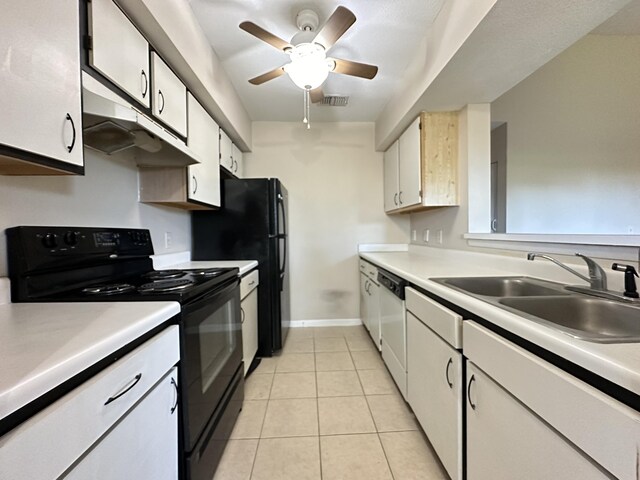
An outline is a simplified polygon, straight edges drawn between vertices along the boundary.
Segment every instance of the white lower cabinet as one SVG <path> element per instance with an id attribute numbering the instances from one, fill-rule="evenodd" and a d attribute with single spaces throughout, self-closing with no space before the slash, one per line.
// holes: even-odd
<path id="1" fill-rule="evenodd" d="M 439 337 L 412 314 L 407 311 L 407 392 L 408 402 L 437 454 L 452 480 L 462 480 L 462 394 L 463 388 L 462 365 L 462 355 Z"/>
<path id="2" fill-rule="evenodd" d="M 258 350 L 258 297 L 259 271 L 256 269 L 243 277 L 241 281 L 241 313 L 242 327 L 243 349 L 244 373 L 246 374 Z"/>
<path id="3" fill-rule="evenodd" d="M 381 334 L 380 295 L 380 288 L 377 278 L 377 267 L 361 259 L 359 260 L 360 269 L 360 316 L 364 326 L 366 327 L 377 349 L 381 351 Z"/>
<path id="4" fill-rule="evenodd" d="M 361 320 L 364 326 L 370 331 L 370 328 L 368 320 L 368 316 L 367 307 L 369 303 L 369 298 L 368 289 L 370 282 L 369 278 L 364 274 L 360 274 L 360 314 Z"/>
<path id="5" fill-rule="evenodd" d="M 71 480 L 84 480 L 92 478 L 103 480 L 119 480 L 127 478 L 162 480 L 176 480 L 178 475 L 178 420 L 177 370 L 175 366 L 146 396 L 142 401 L 119 422 L 112 431 L 89 452 L 64 478 Z"/>
<path id="6" fill-rule="evenodd" d="M 467 400 L 467 480 L 476 480 L 517 479 L 522 480 L 563 479 L 577 479 L 584 480 L 614 478 L 605 474 L 587 457 L 535 415 L 516 399 L 473 364 L 469 362 L 467 366 L 467 376 L 469 384 L 469 396 Z"/>

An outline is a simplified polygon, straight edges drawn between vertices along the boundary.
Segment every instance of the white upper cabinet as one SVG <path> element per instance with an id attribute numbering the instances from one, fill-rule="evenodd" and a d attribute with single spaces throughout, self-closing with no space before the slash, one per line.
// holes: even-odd
<path id="1" fill-rule="evenodd" d="M 89 52 L 89 62 L 94 68 L 143 105 L 149 108 L 151 95 L 149 57 L 149 46 L 147 41 L 120 9 L 112 0 L 92 0 L 88 3 L 89 23 L 89 31 L 92 47 Z"/>
<path id="2" fill-rule="evenodd" d="M 67 172 L 82 173 L 83 161 L 81 109 L 79 23 L 79 9 L 77 0 L 60 0 L 55 2 L 24 2 L 18 1 L 4 2 L 0 22 L 0 84 L 2 88 L 2 99 L 0 111 L 0 174 L 58 174 Z"/>
<path id="3" fill-rule="evenodd" d="M 239 178 L 243 176 L 243 152 L 239 150 L 237 146 L 233 143 L 232 148 L 233 173 Z"/>
<path id="4" fill-rule="evenodd" d="M 233 145 L 231 140 L 227 134 L 220 128 L 219 132 L 220 148 L 220 166 L 224 168 L 231 173 L 233 173 L 234 162 L 233 161 Z"/>
<path id="5" fill-rule="evenodd" d="M 399 142 L 397 139 L 384 154 L 384 205 L 385 213 L 399 208 L 398 196 L 399 186 L 399 180 L 398 176 L 399 166 Z"/>
<path id="6" fill-rule="evenodd" d="M 155 52 L 151 53 L 151 73 L 153 93 L 152 108 L 153 115 L 162 121 L 182 136 L 187 136 L 187 91 L 185 86 L 180 80 Z"/>
<path id="7" fill-rule="evenodd" d="M 201 157 L 201 164 L 193 165 L 188 167 L 188 180 L 189 184 L 188 199 L 205 203 L 214 206 L 220 206 L 220 181 L 219 158 L 218 126 L 196 99 L 189 93 L 188 98 L 188 124 L 189 128 L 187 142 L 189 147 Z"/>
<path id="8" fill-rule="evenodd" d="M 421 200 L 421 162 L 420 139 L 420 118 L 419 116 L 399 138 L 399 170 L 398 174 L 399 180 L 398 202 L 400 208 L 420 204 Z"/>

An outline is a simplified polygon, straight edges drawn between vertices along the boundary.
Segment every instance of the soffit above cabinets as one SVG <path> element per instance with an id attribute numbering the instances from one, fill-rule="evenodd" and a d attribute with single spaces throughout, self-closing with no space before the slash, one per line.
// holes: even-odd
<path id="1" fill-rule="evenodd" d="M 377 75 L 372 81 L 332 73 L 323 86 L 325 95 L 349 95 L 349 104 L 344 107 L 314 106 L 311 112 L 311 121 L 375 121 L 398 88 L 403 75 L 416 53 L 416 47 L 423 41 L 445 0 L 426 1 L 422 0 L 383 1 L 359 0 L 313 0 L 309 1 L 289 0 L 227 0 L 223 2 L 208 0 L 190 0 L 191 6 L 208 39 L 242 100 L 253 121 L 300 121 L 303 115 L 303 93 L 286 75 L 259 86 L 249 84 L 247 80 L 289 62 L 288 56 L 241 30 L 238 25 L 244 21 L 251 21 L 288 42 L 298 31 L 295 21 L 296 13 L 308 7 L 318 13 L 321 25 L 340 4 L 350 10 L 356 15 L 356 21 L 330 51 L 331 56 L 380 66 Z"/>

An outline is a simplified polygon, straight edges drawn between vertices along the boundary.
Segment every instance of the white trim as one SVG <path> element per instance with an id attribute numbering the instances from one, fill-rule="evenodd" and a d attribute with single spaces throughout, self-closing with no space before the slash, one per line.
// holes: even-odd
<path id="1" fill-rule="evenodd" d="M 474 233 L 467 233 L 462 236 L 468 240 L 474 240 L 518 242 L 542 243 L 555 244 L 591 245 L 610 246 L 640 247 L 640 235 L 604 235 L 582 234 L 528 234 Z"/>
<path id="2" fill-rule="evenodd" d="M 362 322 L 360 318 L 349 318 L 347 319 L 322 319 L 300 320 L 292 320 L 289 325 L 291 328 L 310 327 L 318 327 L 341 326 L 355 326 L 362 325 Z"/>
<path id="3" fill-rule="evenodd" d="M 637 246 L 605 245 L 595 242 L 591 243 L 585 242 L 571 242 L 566 239 L 546 238 L 546 241 L 539 239 L 533 239 L 529 240 L 522 237 L 516 240 L 504 238 L 511 235 L 492 234 L 503 238 L 493 238 L 490 234 L 483 238 L 479 235 L 468 235 L 464 236 L 467 240 L 469 246 L 502 250 L 529 252 L 540 252 L 564 255 L 572 255 L 578 252 L 588 256 L 597 258 L 630 261 L 635 262 L 639 261 L 639 250 Z"/>

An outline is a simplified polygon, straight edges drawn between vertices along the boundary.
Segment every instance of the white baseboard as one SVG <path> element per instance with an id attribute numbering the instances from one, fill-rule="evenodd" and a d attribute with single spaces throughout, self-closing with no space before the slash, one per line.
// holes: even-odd
<path id="1" fill-rule="evenodd" d="M 357 318 L 351 318 L 349 319 L 325 319 L 303 320 L 292 320 L 289 325 L 291 328 L 308 327 L 317 327 L 340 326 L 353 326 L 362 325 L 361 319 Z"/>

